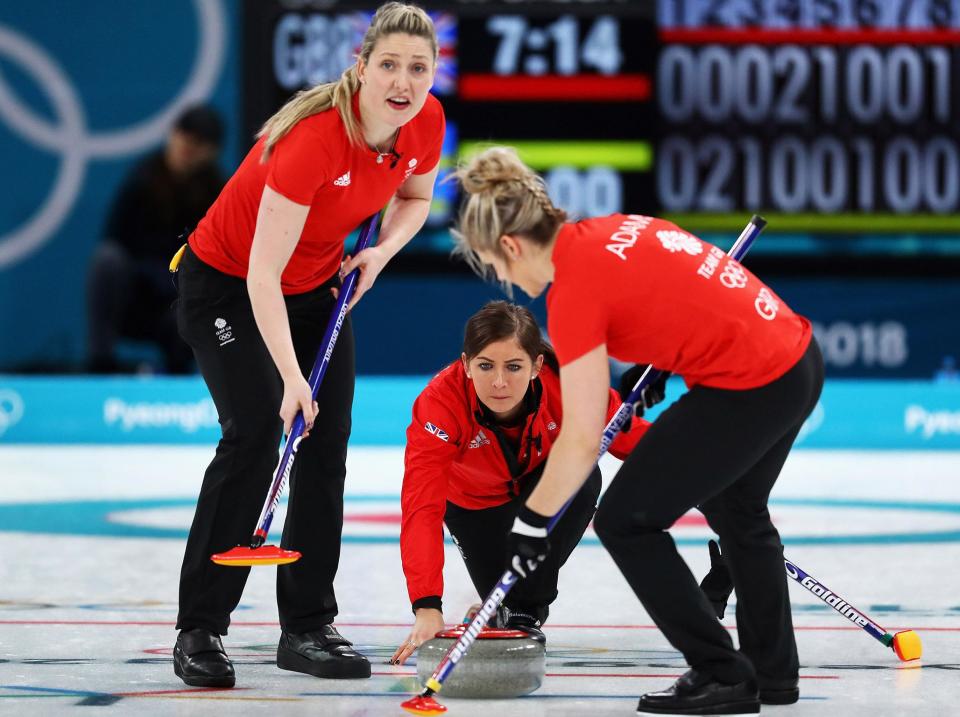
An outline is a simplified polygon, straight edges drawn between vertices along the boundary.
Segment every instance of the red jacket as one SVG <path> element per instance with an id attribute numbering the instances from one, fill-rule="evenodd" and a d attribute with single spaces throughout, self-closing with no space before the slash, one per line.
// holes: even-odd
<path id="1" fill-rule="evenodd" d="M 559 433 L 562 415 L 559 377 L 555 371 L 545 365 L 526 396 L 528 413 L 521 435 L 519 450 L 504 452 L 496 433 L 461 362 L 457 361 L 435 376 L 414 402 L 412 422 L 408 428 L 402 493 L 401 556 L 411 604 L 424 597 L 443 596 L 443 521 L 447 500 L 466 509 L 482 509 L 504 504 L 517 495 L 531 472 L 545 462 L 551 447 Z M 611 447 L 611 453 L 622 459 L 632 450 L 649 425 L 648 421 L 634 420 L 631 430 L 618 436 Z M 622 403 L 618 394 L 610 389 L 608 420 Z"/>

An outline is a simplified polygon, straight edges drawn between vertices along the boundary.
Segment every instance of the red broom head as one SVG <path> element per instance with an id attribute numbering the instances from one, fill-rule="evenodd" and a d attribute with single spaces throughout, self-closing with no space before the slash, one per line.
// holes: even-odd
<path id="1" fill-rule="evenodd" d="M 222 553 L 212 555 L 211 560 L 220 565 L 233 566 L 283 565 L 294 562 L 301 557 L 301 552 L 283 549 L 273 545 L 264 545 L 257 548 L 238 546 Z"/>
<path id="2" fill-rule="evenodd" d="M 444 714 L 448 709 L 439 703 L 431 696 L 418 695 L 400 704 L 402 708 L 411 714 L 424 716 Z"/>

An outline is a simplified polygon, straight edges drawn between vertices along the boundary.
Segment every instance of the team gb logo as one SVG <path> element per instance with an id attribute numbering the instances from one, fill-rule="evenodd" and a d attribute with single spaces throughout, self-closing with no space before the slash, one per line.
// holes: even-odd
<path id="1" fill-rule="evenodd" d="M 655 234 L 665 249 L 673 253 L 682 251 L 694 256 L 703 253 L 703 247 L 700 241 L 694 237 L 681 231 L 671 230 L 659 230 Z"/>

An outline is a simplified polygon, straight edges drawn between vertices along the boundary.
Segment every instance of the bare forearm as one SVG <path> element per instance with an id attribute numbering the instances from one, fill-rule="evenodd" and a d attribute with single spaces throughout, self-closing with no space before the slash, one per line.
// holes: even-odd
<path id="1" fill-rule="evenodd" d="M 421 229 L 429 214 L 431 203 L 429 199 L 395 197 L 388 206 L 383 219 L 378 246 L 384 250 L 390 259 L 397 254 L 413 237 Z"/>
<path id="2" fill-rule="evenodd" d="M 280 285 L 279 278 L 268 276 L 263 272 L 251 271 L 246 282 L 256 323 L 271 356 L 282 378 L 286 381 L 288 377 L 302 376 L 294 351 L 287 312 Z"/>
<path id="3" fill-rule="evenodd" d="M 591 472 L 596 462 L 599 448 L 599 439 L 595 445 L 589 440 L 561 434 L 551 450 L 542 478 L 526 502 L 530 509 L 542 515 L 553 516 L 582 486 Z"/>

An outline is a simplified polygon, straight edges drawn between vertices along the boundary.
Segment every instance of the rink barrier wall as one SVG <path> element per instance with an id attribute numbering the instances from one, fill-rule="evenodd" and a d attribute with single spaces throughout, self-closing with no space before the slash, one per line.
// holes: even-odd
<path id="1" fill-rule="evenodd" d="M 216 410 L 200 377 L 145 377 L 32 377 L 0 375 L 0 444 L 213 444 L 220 438 Z M 813 448 L 858 449 L 960 449 L 960 381 L 922 382 L 889 380 L 879 381 L 829 379 L 820 401 L 801 433 L 798 446 Z M 403 446 L 413 402 L 430 377 L 386 377 L 362 376 L 357 380 L 351 445 Z M 683 383 L 674 377 L 669 384 L 668 399 L 673 400 L 683 392 Z M 662 404 L 649 413 L 653 419 L 666 405 Z"/>

